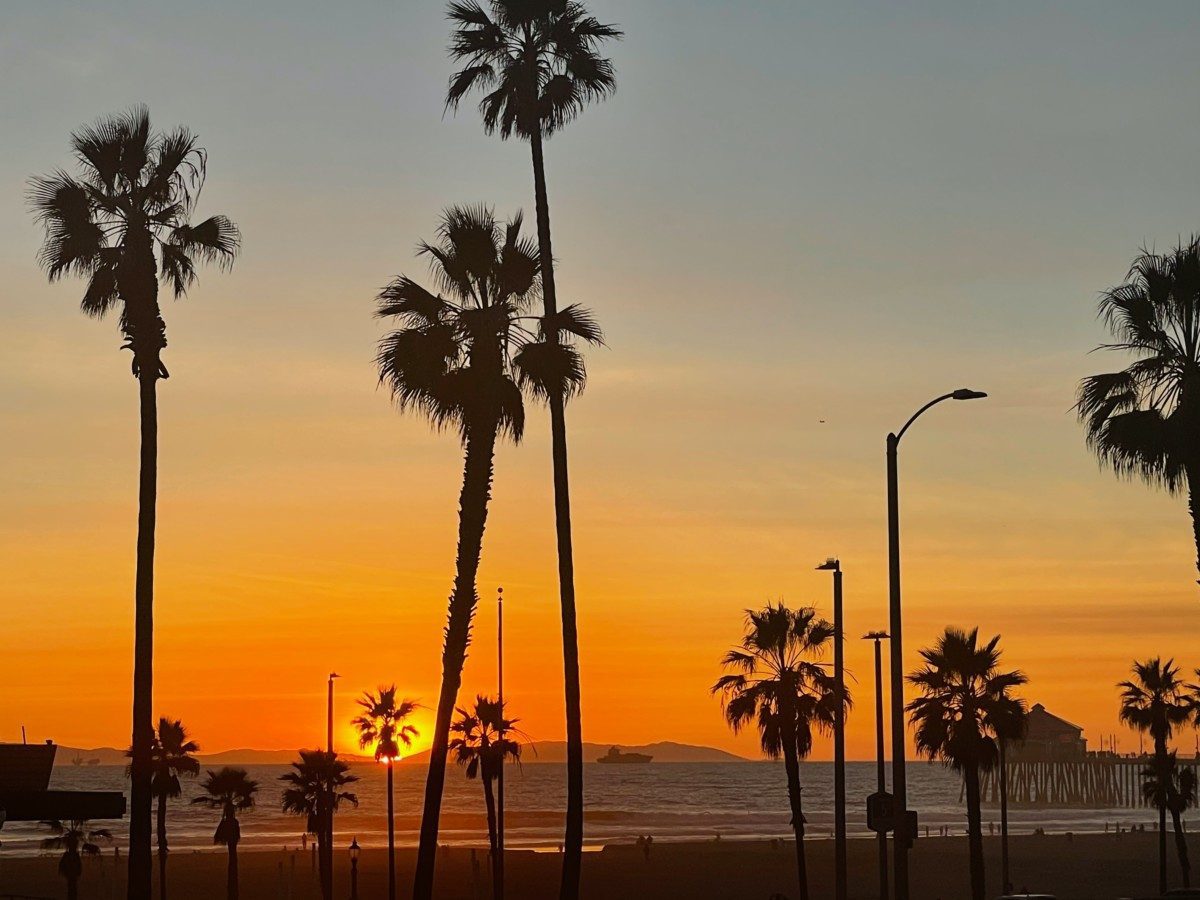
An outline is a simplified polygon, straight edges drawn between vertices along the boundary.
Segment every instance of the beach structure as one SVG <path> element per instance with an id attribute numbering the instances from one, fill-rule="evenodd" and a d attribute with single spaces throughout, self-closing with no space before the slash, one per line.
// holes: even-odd
<path id="1" fill-rule="evenodd" d="M 52 741 L 41 744 L 26 744 L 0 743 L 0 829 L 6 821 L 85 820 L 120 819 L 126 814 L 125 796 L 120 792 L 76 791 L 50 790 L 49 784 L 57 748 Z"/>

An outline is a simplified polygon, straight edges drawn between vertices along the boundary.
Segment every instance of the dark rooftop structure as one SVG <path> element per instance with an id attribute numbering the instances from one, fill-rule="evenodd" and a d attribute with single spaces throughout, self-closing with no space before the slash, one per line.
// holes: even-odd
<path id="1" fill-rule="evenodd" d="M 0 744 L 0 827 L 7 821 L 38 821 L 52 819 L 118 819 L 124 816 L 126 808 L 124 795 L 118 792 L 62 791 L 48 789 L 57 746 L 48 741 L 44 744 Z"/>
<path id="2" fill-rule="evenodd" d="M 1009 757 L 1014 761 L 1059 762 L 1085 760 L 1087 753 L 1086 739 L 1082 736 L 1083 728 L 1049 712 L 1041 703 L 1037 703 L 1029 710 L 1025 740 L 1013 746 Z"/>

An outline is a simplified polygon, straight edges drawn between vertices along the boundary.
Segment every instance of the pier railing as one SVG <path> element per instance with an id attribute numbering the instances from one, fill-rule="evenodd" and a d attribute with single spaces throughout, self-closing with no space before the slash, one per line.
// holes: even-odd
<path id="1" fill-rule="evenodd" d="M 1009 805 L 1013 807 L 1039 808 L 1134 808 L 1147 806 L 1142 789 L 1142 772 L 1153 760 L 1149 757 L 1096 757 L 1075 761 L 1014 761 L 1006 763 Z M 982 775 L 981 790 L 983 801 L 989 805 L 999 805 L 999 771 L 995 770 Z M 1191 768 L 1200 778 L 1200 759 L 1177 760 L 1179 768 Z"/>

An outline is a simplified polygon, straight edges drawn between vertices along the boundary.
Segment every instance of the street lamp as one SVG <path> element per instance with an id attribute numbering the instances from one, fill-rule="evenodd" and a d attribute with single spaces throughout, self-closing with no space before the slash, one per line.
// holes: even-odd
<path id="1" fill-rule="evenodd" d="M 969 400 L 985 398 L 986 393 L 962 388 L 933 399 L 917 410 L 897 433 L 890 433 L 886 440 L 888 486 L 889 585 L 891 648 L 891 702 L 893 788 L 895 809 L 894 854 L 895 900 L 910 900 L 907 853 L 915 834 L 909 834 L 905 763 L 906 759 L 903 688 L 904 684 L 900 568 L 897 459 L 898 444 L 908 428 L 928 409 L 946 400 Z"/>
<path id="2" fill-rule="evenodd" d="M 835 900 L 846 900 L 847 863 L 846 826 L 845 741 L 844 727 L 845 709 L 843 639 L 842 573 L 839 559 L 830 557 L 816 569 L 820 571 L 833 571 L 834 676 L 836 701 L 833 726 L 834 746 L 835 842 Z"/>
<path id="3" fill-rule="evenodd" d="M 321 826 L 324 832 L 321 851 L 325 860 L 325 879 L 327 892 L 331 894 L 333 887 L 333 848 L 334 830 L 333 826 L 334 810 L 333 788 L 327 784 L 320 794 L 318 818 L 323 819 Z M 333 681 L 340 676 L 335 671 L 328 674 L 327 697 L 327 751 L 331 758 L 334 752 L 333 735 Z"/>
<path id="4" fill-rule="evenodd" d="M 867 634 L 862 639 L 874 641 L 876 727 L 877 794 L 882 795 L 886 794 L 883 694 L 881 641 L 890 638 L 886 631 L 874 631 Z M 878 831 L 880 900 L 888 900 L 887 830 Z"/>
<path id="5" fill-rule="evenodd" d="M 351 883 L 351 889 L 350 900 L 358 900 L 358 865 L 361 849 L 355 836 L 352 841 L 349 847 Z"/>

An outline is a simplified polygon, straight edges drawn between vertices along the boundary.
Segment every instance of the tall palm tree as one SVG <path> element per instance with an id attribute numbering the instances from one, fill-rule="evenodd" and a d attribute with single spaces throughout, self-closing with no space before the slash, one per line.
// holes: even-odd
<path id="1" fill-rule="evenodd" d="M 456 762 L 465 768 L 468 779 L 480 778 L 483 785 L 493 877 L 493 897 L 502 900 L 504 891 L 499 855 L 498 830 L 494 786 L 507 759 L 520 760 L 521 745 L 507 736 L 515 731 L 517 720 L 505 718 L 503 701 L 478 695 L 473 710 L 457 709 L 459 717 L 450 727 L 455 736 L 449 745 Z"/>
<path id="2" fill-rule="evenodd" d="M 142 106 L 123 114 L 107 117 L 72 134 L 71 143 L 80 175 L 60 171 L 30 180 L 29 202 L 45 233 L 38 259 L 52 282 L 70 274 L 88 279 L 81 304 L 82 312 L 98 319 L 117 309 L 125 349 L 132 351 L 132 371 L 139 384 L 141 429 L 138 524 L 135 583 L 135 629 L 128 897 L 132 900 L 150 900 L 151 877 L 153 594 L 157 475 L 157 379 L 169 377 L 160 355 L 167 342 L 158 297 L 160 280 L 180 299 L 195 281 L 198 262 L 232 263 L 240 243 L 237 227 L 223 215 L 212 216 L 194 225 L 190 222 L 204 183 L 207 156 L 194 134 L 182 127 L 165 133 L 152 131 L 148 111 Z"/>
<path id="3" fill-rule="evenodd" d="M 1168 754 L 1162 769 L 1157 761 L 1142 770 L 1142 792 L 1147 803 L 1161 810 L 1165 809 L 1171 813 L 1176 846 L 1184 889 L 1190 887 L 1190 865 L 1186 837 L 1181 815 L 1197 803 L 1197 783 L 1195 771 L 1191 768 L 1177 766 L 1177 754 L 1173 751 Z"/>
<path id="4" fill-rule="evenodd" d="M 613 65 L 597 51 L 604 41 L 618 39 L 623 35 L 614 25 L 601 23 L 577 0 L 487 0 L 487 11 L 475 0 L 453 0 L 448 13 L 454 29 L 450 51 L 452 58 L 464 66 L 450 78 L 446 107 L 453 109 L 472 91 L 483 92 L 480 105 L 485 131 L 505 139 L 515 136 L 530 143 L 534 179 L 536 216 L 547 336 L 551 344 L 571 337 L 559 316 L 543 148 L 543 141 L 573 121 L 589 103 L 604 99 L 616 90 Z M 578 645 L 565 414 L 571 385 L 561 380 L 548 395 L 552 436 L 552 456 L 564 661 L 567 747 L 567 812 L 560 896 L 564 899 L 578 897 L 583 835 L 583 756 Z"/>
<path id="5" fill-rule="evenodd" d="M 41 842 L 42 849 L 63 851 L 59 861 L 58 870 L 67 882 L 67 900 L 78 900 L 78 881 L 82 874 L 83 856 L 99 856 L 101 852 L 100 843 L 111 841 L 111 834 L 107 829 L 92 829 L 86 820 L 46 820 L 39 823 L 51 832 L 51 836 L 44 838 Z"/>
<path id="6" fill-rule="evenodd" d="M 1020 671 L 1000 671 L 999 635 L 980 645 L 977 628 L 968 632 L 948 627 L 932 648 L 922 649 L 923 667 L 909 675 L 907 679 L 923 693 L 905 707 L 916 730 L 915 738 L 917 750 L 931 759 L 940 759 L 962 775 L 967 806 L 971 892 L 972 900 L 984 900 L 985 880 L 982 839 L 980 773 L 991 770 L 999 760 L 998 741 L 1011 739 L 1021 732 L 1026 714 L 1025 702 L 1010 693 L 1028 680 Z"/>
<path id="7" fill-rule="evenodd" d="M 445 212 L 436 244 L 421 244 L 420 253 L 430 258 L 437 294 L 407 277 L 397 278 L 380 293 L 377 316 L 398 318 L 401 328 L 382 338 L 377 361 L 380 377 L 401 410 L 421 412 L 437 428 L 454 426 L 465 449 L 455 576 L 444 635 L 441 681 L 424 800 L 413 896 L 427 900 L 432 897 L 435 856 L 450 729 L 478 597 L 476 581 L 491 490 L 495 444 L 504 435 L 518 442 L 524 430 L 523 391 L 542 398 L 561 382 L 580 390 L 586 377 L 583 359 L 570 345 L 549 343 L 543 321 L 525 314 L 536 299 L 540 279 L 537 247 L 521 237 L 520 214 L 503 227 L 490 209 L 455 207 Z M 599 332 L 587 311 L 573 305 L 559 313 L 560 326 L 587 340 L 599 341 Z"/>
<path id="8" fill-rule="evenodd" d="M 1102 347 L 1131 353 L 1136 359 L 1122 371 L 1092 376 L 1081 381 L 1076 411 L 1086 427 L 1088 443 L 1101 460 L 1121 476 L 1137 476 L 1172 493 L 1187 491 L 1197 553 L 1197 566 L 1200 570 L 1200 237 L 1195 237 L 1164 254 L 1144 252 L 1133 262 L 1125 283 L 1103 293 L 1099 312 L 1117 340 Z"/>
<path id="9" fill-rule="evenodd" d="M 809 606 L 791 610 L 781 602 L 758 610 L 746 610 L 745 631 L 740 646 L 725 653 L 721 664 L 731 672 L 720 677 L 711 690 L 722 695 L 726 720 L 735 733 L 753 722 L 758 729 L 762 748 L 767 757 L 784 759 L 792 824 L 795 835 L 800 899 L 808 900 L 809 892 L 804 844 L 805 820 L 802 809 L 799 761 L 811 753 L 814 731 L 829 733 L 833 728 L 838 701 L 834 678 L 819 660 L 834 637 L 834 627 Z M 850 705 L 850 695 L 843 690 L 845 707 Z"/>
<path id="10" fill-rule="evenodd" d="M 240 825 L 237 813 L 251 809 L 255 804 L 255 796 L 259 788 L 258 783 L 249 777 L 245 768 L 224 767 L 217 771 L 209 770 L 200 786 L 206 793 L 193 799 L 191 803 L 203 805 L 221 810 L 221 818 L 214 833 L 213 843 L 226 846 L 228 851 L 227 886 L 227 900 L 238 900 L 239 895 L 237 846 L 240 841 Z"/>
<path id="11" fill-rule="evenodd" d="M 387 768 L 388 867 L 388 900 L 395 900 L 394 795 L 393 764 L 401 754 L 400 745 L 411 747 L 413 737 L 419 736 L 419 732 L 411 723 L 405 722 L 419 707 L 416 701 L 405 699 L 397 702 L 395 684 L 386 688 L 380 687 L 377 695 L 367 691 L 357 702 L 364 712 L 352 721 L 359 733 L 360 748 L 374 747 L 374 756 L 377 762 L 384 761 Z"/>
<path id="12" fill-rule="evenodd" d="M 1191 698 L 1187 694 L 1187 687 L 1179 677 L 1179 670 L 1171 659 L 1164 661 L 1158 657 L 1142 662 L 1135 661 L 1132 668 L 1133 679 L 1117 684 L 1122 689 L 1120 715 L 1120 720 L 1140 732 L 1149 734 L 1154 744 L 1154 757 L 1153 772 L 1163 773 L 1168 770 L 1168 742 L 1176 731 L 1188 721 L 1193 709 Z M 1166 866 L 1167 862 L 1166 821 L 1167 809 L 1164 802 L 1158 805 L 1159 817 L 1159 893 L 1165 893 L 1167 888 Z"/>
<path id="13" fill-rule="evenodd" d="M 327 845 L 328 835 L 332 833 L 331 820 L 343 800 L 357 807 L 357 794 L 343 790 L 348 785 L 359 781 L 358 777 L 349 773 L 349 764 L 339 758 L 336 752 L 303 749 L 299 751 L 300 760 L 292 763 L 292 770 L 279 777 L 286 785 L 281 800 L 282 811 L 305 817 L 305 830 L 316 837 L 318 845 L 319 876 L 324 900 L 332 900 L 332 847 Z"/>
<path id="14" fill-rule="evenodd" d="M 192 755 L 200 750 L 199 745 L 188 737 L 187 732 L 181 721 L 160 717 L 152 753 L 152 794 L 157 800 L 157 839 L 159 868 L 160 900 L 167 900 L 167 867 L 168 845 L 166 820 L 168 799 L 179 798 L 182 791 L 180 776 L 196 777 L 200 769 L 199 761 Z"/>

